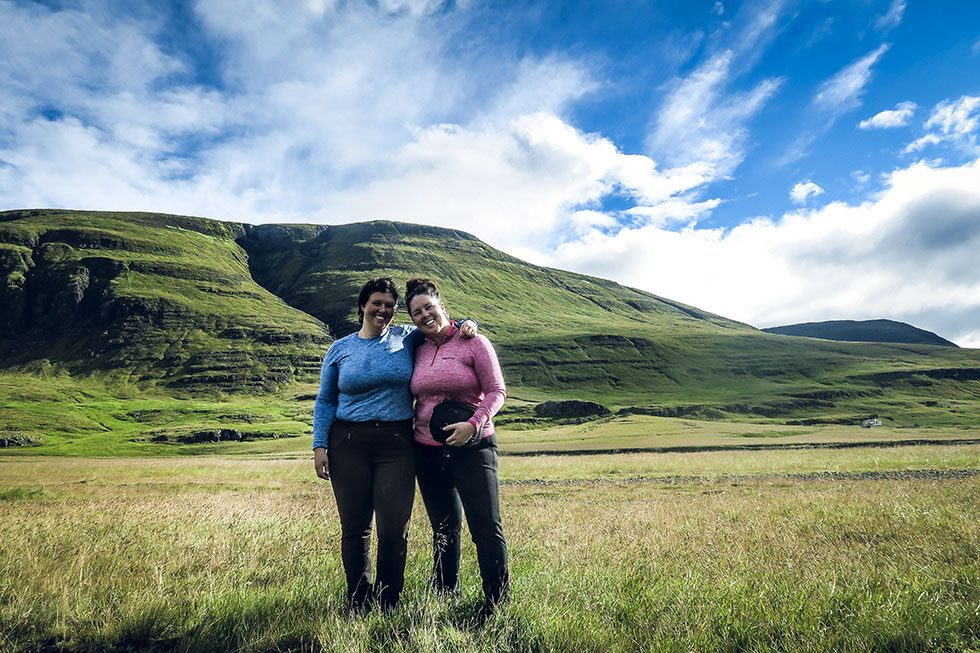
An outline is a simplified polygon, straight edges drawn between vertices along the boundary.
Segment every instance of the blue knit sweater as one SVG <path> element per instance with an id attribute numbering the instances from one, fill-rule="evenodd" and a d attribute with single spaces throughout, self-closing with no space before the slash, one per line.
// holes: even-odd
<path id="1" fill-rule="evenodd" d="M 357 422 L 410 420 L 414 417 L 413 398 L 409 388 L 414 366 L 414 349 L 425 338 L 414 326 L 392 325 L 378 338 L 362 339 L 355 333 L 336 340 L 329 349 L 322 363 L 320 387 L 314 406 L 313 448 L 326 447 L 330 430 L 335 420 Z"/>

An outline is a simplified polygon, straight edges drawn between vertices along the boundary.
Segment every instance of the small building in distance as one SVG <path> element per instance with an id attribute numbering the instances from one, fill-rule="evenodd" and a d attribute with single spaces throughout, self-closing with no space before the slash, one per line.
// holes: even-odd
<path id="1" fill-rule="evenodd" d="M 871 417 L 873 418 L 864 419 L 861 424 L 861 427 L 864 428 L 878 427 L 883 426 L 882 422 L 876 417 Z"/>

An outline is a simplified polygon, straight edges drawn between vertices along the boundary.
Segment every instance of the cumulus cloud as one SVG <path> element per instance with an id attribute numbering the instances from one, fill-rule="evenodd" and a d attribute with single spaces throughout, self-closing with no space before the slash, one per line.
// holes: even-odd
<path id="1" fill-rule="evenodd" d="M 936 134 L 927 134 L 908 144 L 903 150 L 904 153 L 914 153 L 933 145 L 937 145 L 944 141 L 942 137 Z"/>
<path id="2" fill-rule="evenodd" d="M 788 212 L 777 220 L 759 218 L 728 230 L 694 228 L 672 230 L 649 224 L 611 234 L 596 230 L 558 247 L 550 264 L 609 278 L 762 327 L 813 320 L 889 318 L 908 321 L 920 327 L 933 330 L 963 346 L 980 347 L 980 321 L 966 318 L 980 316 L 980 272 L 974 262 L 980 247 L 980 160 L 960 167 L 934 167 L 922 162 L 892 172 L 885 181 L 885 190 L 874 199 L 857 204 L 834 202 L 817 209 Z"/>
<path id="3" fill-rule="evenodd" d="M 957 136 L 966 136 L 975 134 L 980 116 L 980 96 L 964 96 L 954 101 L 945 101 L 938 104 L 933 113 L 925 125 L 926 128 L 938 128 L 943 134 Z"/>
<path id="4" fill-rule="evenodd" d="M 888 50 L 890 46 L 886 43 L 842 69 L 823 83 L 814 99 L 814 105 L 833 114 L 842 114 L 860 106 L 862 94 L 872 75 L 872 68 Z"/>
<path id="5" fill-rule="evenodd" d="M 811 181 L 803 181 L 795 184 L 790 192 L 790 199 L 797 204 L 805 204 L 809 199 L 825 193 L 822 187 Z"/>
<path id="6" fill-rule="evenodd" d="M 626 197 L 636 212 L 622 215 L 629 222 L 690 221 L 718 204 L 688 195 L 713 177 L 711 166 L 698 161 L 664 169 L 646 155 L 622 153 L 609 139 L 577 130 L 559 116 L 569 106 L 597 84 L 586 64 L 556 55 L 539 58 L 508 55 L 494 45 L 468 41 L 465 54 L 449 58 L 441 55 L 463 26 L 427 2 L 390 2 L 376 8 L 312 2 L 290 14 L 272 0 L 257 3 L 256 11 L 242 12 L 236 3 L 218 0 L 198 6 L 197 20 L 223 44 L 223 89 L 169 82 L 186 68 L 147 36 L 155 27 L 109 12 L 73 12 L 5 7 L 16 30 L 57 32 L 58 39 L 37 39 L 29 53 L 11 47 L 0 85 L 23 106 L 6 105 L 13 131 L 0 140 L 0 194 L 22 205 L 154 210 L 260 221 L 305 220 L 336 222 L 383 218 L 450 226 L 466 230 L 503 247 L 518 248 L 532 237 L 550 243 L 570 230 L 616 221 L 593 210 L 609 194 Z M 18 90 L 32 87 L 33 58 L 43 61 L 65 59 L 65 67 L 49 66 L 34 98 Z M 132 66 L 132 49 L 143 59 Z"/>
<path id="7" fill-rule="evenodd" d="M 157 40 L 163 19 L 151 13 L 138 18 L 95 4 L 82 11 L 2 4 L 0 20 L 0 89 L 5 99 L 0 110 L 6 128 L 0 135 L 0 195 L 19 206 L 82 206 L 119 209 L 137 208 L 260 220 L 329 218 L 323 206 L 346 190 L 383 186 L 383 175 L 400 173 L 399 165 L 425 149 L 440 124 L 457 125 L 455 140 L 501 135 L 500 151 L 513 142 L 511 126 L 518 117 L 559 113 L 595 86 L 585 64 L 555 55 L 543 58 L 521 57 L 470 37 L 460 56 L 443 55 L 465 29 L 465 18 L 441 10 L 441 3 L 389 1 L 378 6 L 312 1 L 300 6 L 264 0 L 243 11 L 238 3 L 217 0 L 196 5 L 194 19 L 222 51 L 215 61 L 218 83 L 211 87 L 187 82 L 195 75 L 178 53 L 169 55 Z M 624 187 L 646 185 L 637 193 L 670 196 L 674 187 L 689 183 L 680 177 L 650 183 L 653 161 L 640 166 L 623 160 Z M 370 200 L 358 208 L 343 204 L 347 219 L 375 217 Z M 530 140 L 522 150 L 525 157 L 544 151 Z M 455 214 L 464 214 L 467 203 L 459 203 Z M 464 164 L 470 155 L 456 148 Z M 419 192 L 439 193 L 435 185 Z M 536 133 L 525 128 L 516 138 Z"/>
<path id="8" fill-rule="evenodd" d="M 917 107 L 916 103 L 909 101 L 898 103 L 894 109 L 881 111 L 870 118 L 861 121 L 858 125 L 860 129 L 876 129 L 902 127 L 908 124 Z"/>
<path id="9" fill-rule="evenodd" d="M 945 100 L 937 104 L 924 126 L 927 133 L 904 148 L 905 153 L 917 152 L 928 147 L 946 143 L 972 156 L 980 153 L 977 141 L 980 118 L 980 96 L 963 96 L 956 100 Z"/>
<path id="10" fill-rule="evenodd" d="M 504 247 L 518 248 L 532 237 L 555 243 L 564 232 L 617 219 L 594 211 L 609 194 L 626 198 L 631 208 L 618 215 L 626 223 L 689 223 L 719 204 L 691 194 L 718 175 L 718 160 L 735 158 L 741 123 L 769 93 L 767 84 L 725 102 L 710 88 L 711 102 L 718 110 L 699 155 L 665 168 L 646 155 L 622 153 L 609 139 L 577 130 L 560 116 L 599 83 L 586 63 L 555 54 L 538 58 L 501 51 L 499 43 L 474 40 L 462 17 L 428 2 L 388 2 L 374 7 L 312 0 L 287 12 L 278 0 L 261 0 L 248 12 L 229 0 L 196 4 L 194 19 L 221 48 L 217 86 L 188 84 L 189 64 L 150 38 L 161 30 L 153 14 L 138 20 L 106 9 L 83 12 L 4 6 L 10 31 L 57 33 L 57 38 L 38 38 L 30 51 L 6 46 L 7 64 L 0 69 L 0 90 L 22 104 L 5 104 L 12 130 L 0 138 L 0 194 L 22 206 L 55 206 L 153 210 L 259 221 L 315 220 L 333 222 L 385 218 L 458 227 Z M 43 84 L 34 85 L 35 61 L 63 61 L 65 66 L 45 66 Z M 443 55 L 465 33 L 467 47 L 451 58 Z"/>
<path id="11" fill-rule="evenodd" d="M 447 124 L 420 130 L 415 140 L 390 156 L 389 168 L 366 186 L 325 195 L 317 213 L 338 220 L 349 220 L 368 215 L 465 229 L 504 248 L 515 248 L 533 239 L 547 245 L 556 234 L 579 230 L 585 217 L 609 227 L 609 215 L 597 220 L 598 213 L 582 207 L 596 206 L 604 196 L 616 192 L 632 197 L 636 205 L 629 212 L 632 216 L 662 223 L 672 220 L 686 221 L 716 206 L 717 202 L 689 202 L 682 194 L 703 183 L 704 177 L 695 169 L 660 169 L 646 156 L 623 154 L 609 139 L 578 131 L 553 114 L 542 111 L 503 123 L 486 124 L 478 128 Z"/>
<path id="12" fill-rule="evenodd" d="M 682 222 L 689 226 L 693 226 L 698 218 L 702 217 L 721 204 L 721 199 L 714 198 L 699 202 L 694 202 L 683 200 L 668 200 L 652 206 L 637 206 L 626 210 L 627 215 L 645 217 L 646 223 L 660 226 L 667 225 L 673 222 Z"/>

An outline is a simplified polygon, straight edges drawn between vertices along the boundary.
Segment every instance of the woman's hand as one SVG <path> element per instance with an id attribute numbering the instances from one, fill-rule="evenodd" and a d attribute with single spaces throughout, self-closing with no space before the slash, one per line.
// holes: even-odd
<path id="1" fill-rule="evenodd" d="M 326 480 L 330 479 L 328 454 L 326 448 L 319 447 L 314 450 L 314 466 L 316 475 L 322 479 Z"/>
<path id="2" fill-rule="evenodd" d="M 451 433 L 445 443 L 452 446 L 463 446 L 471 439 L 476 432 L 475 426 L 468 422 L 459 422 L 445 426 L 444 431 Z"/>
<path id="3" fill-rule="evenodd" d="M 459 329 L 461 337 L 465 339 L 471 339 L 477 335 L 478 331 L 478 326 L 475 320 L 467 319 L 460 323 Z"/>

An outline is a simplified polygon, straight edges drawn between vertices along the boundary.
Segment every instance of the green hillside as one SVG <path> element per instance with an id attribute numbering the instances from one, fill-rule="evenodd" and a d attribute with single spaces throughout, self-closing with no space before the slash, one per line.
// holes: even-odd
<path id="1" fill-rule="evenodd" d="M 120 214 L 37 210 L 0 213 L 0 300 L 4 308 L 0 324 L 0 359 L 4 368 L 32 366 L 43 360 L 77 374 L 100 374 L 114 381 L 143 388 L 158 386 L 195 393 L 216 392 L 270 391 L 295 381 L 315 378 L 323 349 L 330 340 L 322 323 L 290 307 L 251 279 L 246 254 L 235 241 L 244 233 L 242 225 L 188 217 L 135 213 Z"/>
<path id="2" fill-rule="evenodd" d="M 292 305 L 321 319 L 339 336 L 358 328 L 354 307 L 357 291 L 366 279 L 386 273 L 402 283 L 411 276 L 431 276 L 438 281 L 454 314 L 476 315 L 486 331 L 498 337 L 513 339 L 517 332 L 543 334 L 552 329 L 556 334 L 593 333 L 601 322 L 625 333 L 636 333 L 635 319 L 641 324 L 679 332 L 725 329 L 756 332 L 754 328 L 602 279 L 532 265 L 494 249 L 469 234 L 453 230 L 383 221 L 338 226 L 264 225 L 248 228 L 241 243 L 249 253 L 254 279 Z"/>
<path id="3" fill-rule="evenodd" d="M 512 429 L 541 427 L 532 404 L 549 399 L 591 399 L 621 413 L 805 425 L 850 424 L 876 414 L 890 427 L 973 427 L 980 422 L 980 350 L 932 346 L 835 342 L 767 334 L 740 323 L 609 281 L 527 264 L 459 231 L 389 222 L 371 222 L 340 226 L 248 225 L 172 215 L 32 210 L 0 213 L 0 393 L 5 401 L 0 417 L 0 443 L 43 443 L 30 449 L 74 452 L 211 450 L 212 446 L 247 448 L 247 440 L 306 433 L 320 360 L 331 339 L 355 330 L 354 298 L 364 280 L 387 273 L 401 283 L 411 276 L 428 275 L 438 279 L 451 314 L 476 316 L 497 347 L 512 396 L 500 423 Z M 93 447 L 98 438 L 115 438 L 111 446 Z"/>
<path id="4" fill-rule="evenodd" d="M 691 307 L 601 279 L 531 265 L 495 250 L 468 234 L 439 228 L 380 221 L 341 226 L 265 225 L 249 229 L 243 240 L 256 280 L 292 305 L 326 322 L 338 336 L 355 330 L 356 320 L 352 307 L 357 290 L 366 278 L 388 273 L 400 282 L 414 275 L 430 275 L 438 280 L 452 314 L 475 316 L 497 346 L 512 395 L 531 400 L 582 398 L 653 414 L 751 418 L 852 424 L 869 415 L 879 415 L 895 424 L 976 424 L 980 411 L 980 351 L 928 346 L 887 345 L 827 342 L 765 334 L 751 327 Z"/>

